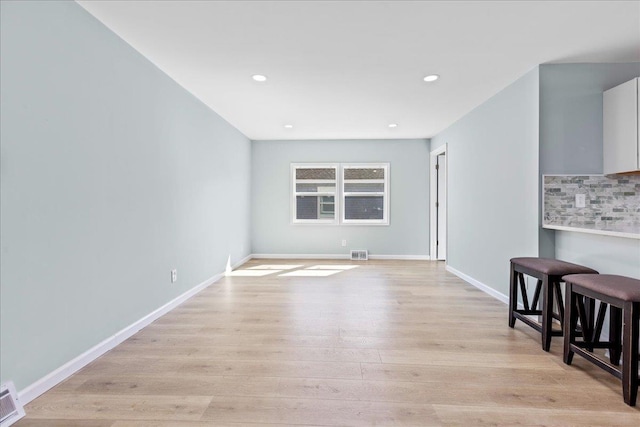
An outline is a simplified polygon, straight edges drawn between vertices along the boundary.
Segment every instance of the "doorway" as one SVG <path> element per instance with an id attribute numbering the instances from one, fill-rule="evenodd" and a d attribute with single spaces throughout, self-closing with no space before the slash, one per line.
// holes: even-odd
<path id="1" fill-rule="evenodd" d="M 446 144 L 431 152 L 430 157 L 430 252 L 432 260 L 446 260 L 447 246 L 447 148 Z"/>

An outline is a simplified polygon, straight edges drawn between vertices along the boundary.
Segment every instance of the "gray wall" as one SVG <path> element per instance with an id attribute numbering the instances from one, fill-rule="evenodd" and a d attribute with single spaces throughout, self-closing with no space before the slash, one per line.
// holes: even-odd
<path id="1" fill-rule="evenodd" d="M 236 261 L 250 253 L 250 141 L 146 60 L 74 2 L 1 2 L 1 14 L 1 276 L 1 381 L 13 379 L 19 390 L 196 285 L 224 270 L 228 254 Z M 170 269 L 178 268 L 178 283 L 170 284 Z"/>
<path id="2" fill-rule="evenodd" d="M 640 75 L 640 63 L 622 64 L 553 64 L 540 66 L 540 174 L 602 174 L 603 159 L 602 146 L 603 125 L 602 114 L 602 92 Z"/>
<path id="3" fill-rule="evenodd" d="M 602 174 L 602 125 L 602 92 L 640 75 L 640 63 L 621 63 L 617 64 L 557 64 L 540 66 L 540 174 Z M 576 232 L 555 231 L 555 254 L 556 258 L 592 266 L 603 273 L 620 274 L 640 278 L 640 240 L 606 236 L 588 235 Z"/>
<path id="4" fill-rule="evenodd" d="M 537 67 L 478 107 L 431 140 L 431 150 L 447 143 L 448 174 L 448 265 L 461 272 L 508 296 L 509 268 L 509 258 L 517 256 L 538 256 L 538 250 L 538 81 Z"/>
<path id="5" fill-rule="evenodd" d="M 341 141 L 254 141 L 252 147 L 252 253 L 263 254 L 320 254 L 347 255 L 349 249 L 368 249 L 372 255 L 427 255 L 429 251 L 428 208 L 429 188 L 428 184 L 429 154 L 429 144 L 427 140 L 345 140 Z M 313 225 L 291 224 L 290 211 L 290 164 L 300 162 L 390 162 L 390 226 L 341 225 Z M 341 246 L 341 239 L 347 239 L 347 248 Z"/>
<path id="6" fill-rule="evenodd" d="M 614 274 L 623 275 L 640 279 L 640 240 L 634 239 L 596 235 L 576 232 L 556 231 L 556 258 L 565 260 L 589 266 L 604 274 Z"/>

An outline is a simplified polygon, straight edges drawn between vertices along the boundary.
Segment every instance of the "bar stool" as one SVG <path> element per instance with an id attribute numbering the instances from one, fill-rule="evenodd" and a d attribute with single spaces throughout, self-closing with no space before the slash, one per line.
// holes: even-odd
<path id="1" fill-rule="evenodd" d="M 517 318 L 541 333 L 541 343 L 544 351 L 549 351 L 552 336 L 562 336 L 562 330 L 552 330 L 552 321 L 554 317 L 562 323 L 564 315 L 563 302 L 560 285 L 563 276 L 573 274 L 599 274 L 596 270 L 583 266 L 559 260 L 533 257 L 520 257 L 510 259 L 510 292 L 509 315 L 509 326 L 513 328 Z M 534 293 L 532 304 L 529 305 L 524 279 L 524 274 L 538 279 Z M 518 282 L 520 288 L 524 309 L 518 309 Z M 539 323 L 527 317 L 531 315 L 542 315 L 542 321 Z M 554 292 L 558 308 L 558 314 L 553 312 Z M 542 310 L 537 308 L 541 291 L 542 291 Z"/>
<path id="2" fill-rule="evenodd" d="M 564 331 L 564 363 L 571 365 L 574 353 L 579 355 L 622 380 L 624 403 L 635 407 L 637 397 L 639 380 L 638 375 L 638 340 L 640 312 L 640 280 L 614 275 L 604 275 L 578 274 L 563 276 L 566 283 L 565 305 L 566 313 L 563 325 Z M 585 306 L 585 299 L 599 300 L 601 304 L 595 325 L 587 316 Z M 600 341 L 600 333 L 608 304 L 610 314 L 609 341 Z M 595 348 L 609 348 L 610 358 L 609 362 L 594 353 Z M 581 331 L 576 330 L 578 318 L 581 324 Z M 618 366 L 622 352 L 622 369 Z M 578 332 L 583 337 L 578 341 Z M 622 328 L 622 342 L 619 340 Z"/>

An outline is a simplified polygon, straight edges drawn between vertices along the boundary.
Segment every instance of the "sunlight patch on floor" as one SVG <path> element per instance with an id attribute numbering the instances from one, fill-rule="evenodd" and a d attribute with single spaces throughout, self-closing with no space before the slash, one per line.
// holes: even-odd
<path id="1" fill-rule="evenodd" d="M 233 271 L 227 274 L 227 276 L 243 276 L 258 277 L 265 276 L 283 271 L 284 270 L 251 270 L 247 269 L 249 270 L 239 270 Z"/>
<path id="2" fill-rule="evenodd" d="M 285 273 L 278 276 L 280 277 L 325 277 L 342 272 L 344 270 L 312 270 L 306 269 L 304 270 L 299 270 Z"/>
<path id="3" fill-rule="evenodd" d="M 300 268 L 305 266 L 303 265 L 288 265 L 282 264 L 284 265 L 262 265 L 251 267 L 247 270 L 290 270 Z"/>
<path id="4" fill-rule="evenodd" d="M 302 264 L 263 264 L 240 270 L 236 270 L 226 274 L 228 276 L 235 276 L 258 277 L 266 276 L 279 273 L 285 271 L 285 273 L 279 275 L 279 277 L 327 277 L 335 274 L 354 269 L 360 267 L 357 265 L 331 264 L 323 264 L 307 266 Z"/>

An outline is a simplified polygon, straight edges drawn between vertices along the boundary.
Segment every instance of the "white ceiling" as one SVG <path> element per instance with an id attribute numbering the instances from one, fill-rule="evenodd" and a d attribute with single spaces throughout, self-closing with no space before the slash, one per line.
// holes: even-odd
<path id="1" fill-rule="evenodd" d="M 567 62 L 613 62 L 640 61 L 640 1 L 447 2 L 317 1 L 91 1 L 77 1 L 138 51 L 251 139 L 326 139 L 423 138 L 433 136 L 540 63 Z M 436 83 L 427 84 L 421 79 L 432 72 L 442 75 Z M 269 76 L 266 83 L 256 83 L 250 78 L 254 73 Z M 388 123 L 398 123 L 398 127 L 390 130 Z M 294 124 L 294 129 L 284 129 L 284 124 Z"/>

